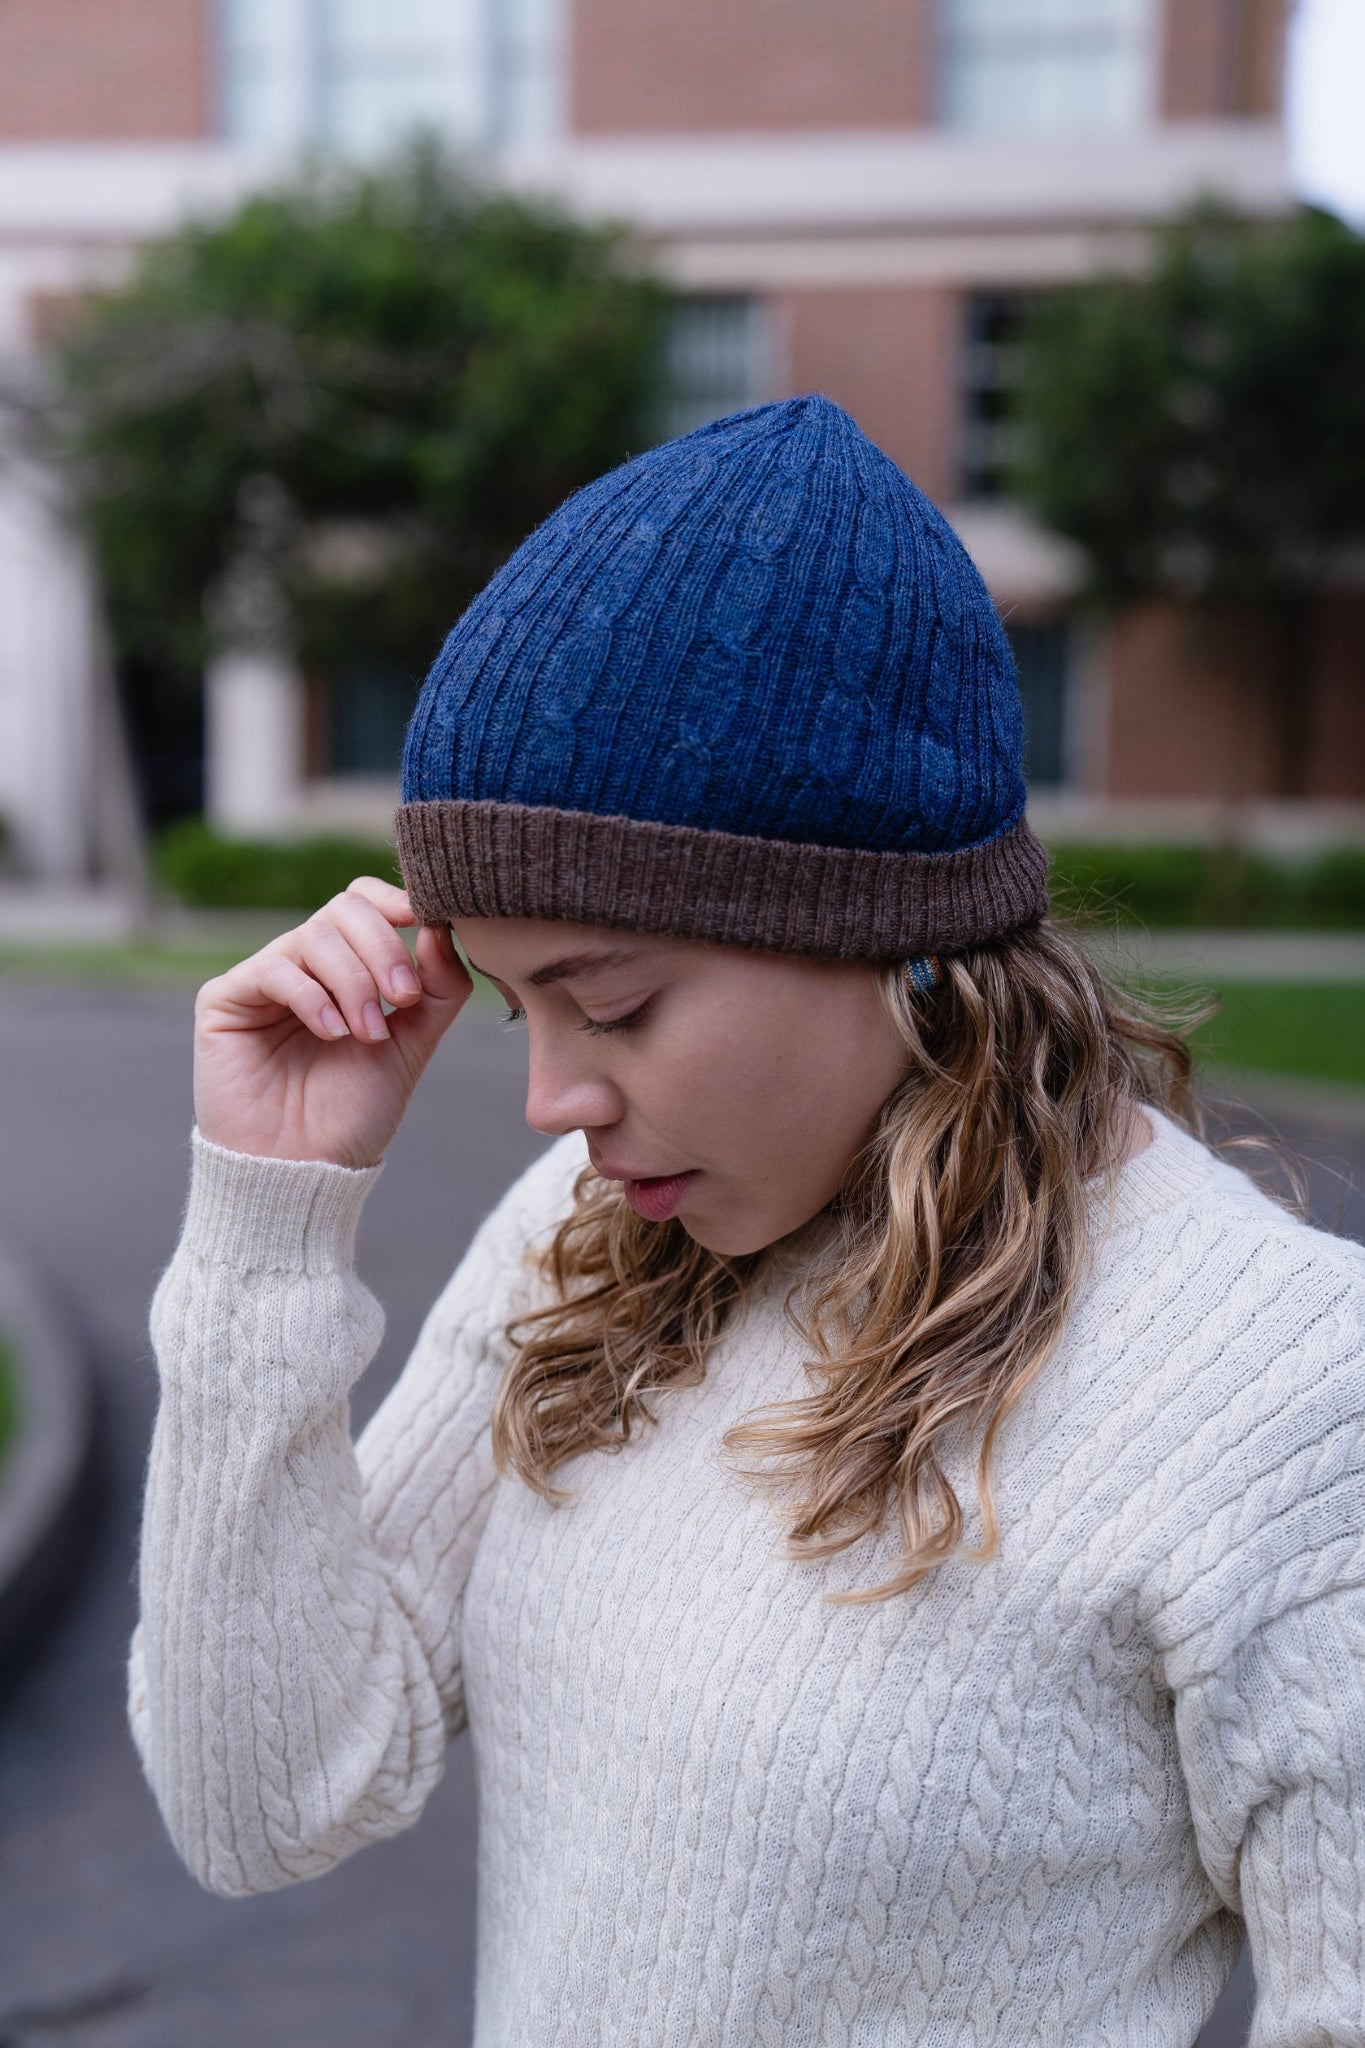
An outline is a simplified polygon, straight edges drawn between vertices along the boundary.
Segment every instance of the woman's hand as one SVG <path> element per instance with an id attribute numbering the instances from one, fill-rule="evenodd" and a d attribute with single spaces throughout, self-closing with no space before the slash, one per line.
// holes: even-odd
<path id="1" fill-rule="evenodd" d="M 278 1158 L 328 1161 L 351 1168 L 377 1164 L 397 1129 L 409 1099 L 439 1040 L 473 990 L 447 926 L 423 926 L 416 937 L 416 969 L 398 929 L 417 922 L 405 891 L 376 878 L 362 875 L 305 922 L 200 988 L 195 1007 L 194 1111 L 201 1135 L 229 1149 Z M 385 1019 L 380 995 L 396 1007 Z"/>

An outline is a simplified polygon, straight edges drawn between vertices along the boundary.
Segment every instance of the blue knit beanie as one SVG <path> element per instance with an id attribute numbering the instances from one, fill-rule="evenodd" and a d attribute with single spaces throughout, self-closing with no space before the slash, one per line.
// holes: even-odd
<path id="1" fill-rule="evenodd" d="M 1039 917 L 1046 908 L 1046 855 L 1024 820 L 1021 712 L 1009 646 L 979 575 L 944 517 L 838 406 L 816 395 L 742 411 L 654 449 L 576 493 L 528 538 L 461 617 L 431 669 L 407 733 L 397 839 L 404 882 L 424 923 L 474 915 L 553 918 L 810 954 L 881 959 L 969 946 Z"/>

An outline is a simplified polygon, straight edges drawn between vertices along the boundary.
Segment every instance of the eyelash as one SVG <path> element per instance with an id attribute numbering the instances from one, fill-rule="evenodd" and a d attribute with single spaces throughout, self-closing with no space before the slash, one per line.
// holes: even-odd
<path id="1" fill-rule="evenodd" d="M 634 1011 L 620 1018 L 604 1022 L 600 1022 L 586 1018 L 576 1027 L 596 1036 L 626 1031 L 642 1022 L 651 1004 L 647 1000 Z M 523 1023 L 526 1014 L 523 1007 L 505 1010 L 503 1021 L 507 1024 Z"/>
<path id="2" fill-rule="evenodd" d="M 594 1035 L 604 1035 L 612 1033 L 628 1031 L 642 1022 L 651 1005 L 648 999 L 634 1011 L 622 1017 L 606 1022 L 599 1022 L 585 1018 L 577 1028 Z"/>

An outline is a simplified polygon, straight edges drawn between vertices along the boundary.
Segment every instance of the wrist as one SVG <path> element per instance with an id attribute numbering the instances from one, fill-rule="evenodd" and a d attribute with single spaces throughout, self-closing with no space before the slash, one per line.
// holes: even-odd
<path id="1" fill-rule="evenodd" d="M 322 1271 L 352 1262 L 356 1230 L 364 1201 L 383 1166 L 353 1167 L 334 1160 L 287 1158 L 243 1152 L 219 1144 L 195 1125 L 191 1135 L 192 1165 L 190 1192 L 182 1238 L 197 1254 L 213 1261 L 257 1268 Z"/>

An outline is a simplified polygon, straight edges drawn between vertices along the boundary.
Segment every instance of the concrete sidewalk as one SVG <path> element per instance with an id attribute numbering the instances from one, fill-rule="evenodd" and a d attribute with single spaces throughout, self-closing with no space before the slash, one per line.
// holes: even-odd
<path id="1" fill-rule="evenodd" d="M 122 888 L 31 884 L 9 881 L 0 883 L 0 944 L 50 944 L 54 946 L 126 942 L 146 923 L 146 911 L 137 898 Z"/>
<path id="2" fill-rule="evenodd" d="M 1229 982 L 1340 983 L 1365 982 L 1365 933 L 1324 931 L 1155 929 L 1117 927 L 1085 935 L 1086 948 L 1114 971 L 1129 975 L 1160 975 L 1213 983 Z"/>
<path id="3" fill-rule="evenodd" d="M 0 948 L 61 950 L 144 945 L 187 951 L 239 946 L 244 954 L 305 919 L 309 909 L 285 910 L 190 908 L 162 900 L 146 900 L 114 887 L 50 887 L 0 882 Z"/>

